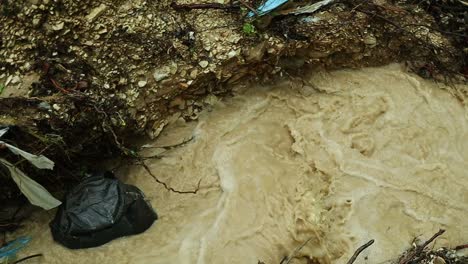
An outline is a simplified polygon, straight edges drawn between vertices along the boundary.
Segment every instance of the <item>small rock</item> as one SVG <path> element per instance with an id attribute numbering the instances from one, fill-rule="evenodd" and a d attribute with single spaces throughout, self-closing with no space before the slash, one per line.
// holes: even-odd
<path id="1" fill-rule="evenodd" d="M 31 69 L 31 64 L 28 62 L 27 62 L 19 68 L 22 69 L 20 70 L 27 71 Z"/>
<path id="2" fill-rule="evenodd" d="M 64 27 L 64 22 L 62 22 L 64 21 L 60 22 L 54 25 L 51 26 L 53 27 L 51 27 L 54 31 L 58 31 L 63 29 Z"/>
<path id="3" fill-rule="evenodd" d="M 151 139 L 153 139 L 159 136 L 162 131 L 166 125 L 165 121 L 158 123 L 159 122 L 155 122 L 153 125 L 151 133 L 149 135 Z"/>
<path id="4" fill-rule="evenodd" d="M 227 54 L 228 56 L 228 58 L 232 58 L 236 56 L 237 54 L 238 53 L 234 50 L 232 50 Z"/>
<path id="5" fill-rule="evenodd" d="M 146 86 L 147 82 L 146 80 L 143 80 L 138 82 L 138 86 L 141 88 Z"/>
<path id="6" fill-rule="evenodd" d="M 8 86 L 11 81 L 13 78 L 13 76 L 9 75 L 11 76 L 8 76 L 5 82 L 4 86 Z"/>
<path id="7" fill-rule="evenodd" d="M 55 109 L 57 111 L 58 111 L 62 108 L 57 104 L 53 104 L 52 106 L 54 110 Z"/>
<path id="8" fill-rule="evenodd" d="M 154 79 L 158 82 L 163 80 L 167 78 L 170 74 L 171 70 L 169 67 L 165 66 L 160 68 L 159 68 L 154 71 L 153 75 Z"/>
<path id="9" fill-rule="evenodd" d="M 41 20 L 40 17 L 34 17 L 32 21 L 33 25 L 34 26 L 36 27 L 40 25 Z"/>
<path id="10" fill-rule="evenodd" d="M 234 44 L 238 43 L 241 38 L 239 35 L 235 34 L 229 34 L 229 36 L 227 36 L 227 41 L 231 42 L 229 43 L 234 43 Z"/>
<path id="11" fill-rule="evenodd" d="M 21 82 L 21 78 L 19 76 L 15 76 L 11 79 L 11 83 L 14 84 L 16 84 L 20 82 Z"/>
<path id="12" fill-rule="evenodd" d="M 196 69 L 195 69 L 191 71 L 190 74 L 190 78 L 195 79 L 196 78 L 198 74 L 198 70 Z"/>
<path id="13" fill-rule="evenodd" d="M 103 35 L 101 34 L 104 34 L 108 32 L 108 31 L 105 27 L 103 28 L 96 33 Z"/>
<path id="14" fill-rule="evenodd" d="M 89 21 L 87 22 L 91 22 L 93 21 L 100 15 L 109 7 L 105 6 L 107 5 L 101 4 L 100 5 L 92 10 L 91 11 L 86 17 L 86 19 Z"/>
<path id="15" fill-rule="evenodd" d="M 46 110 L 50 110 L 51 108 L 50 104 L 49 104 L 46 102 L 43 102 L 39 103 L 38 107 L 41 109 Z"/>
<path id="16" fill-rule="evenodd" d="M 126 85 L 127 83 L 127 79 L 123 77 L 120 77 L 118 84 L 121 85 Z"/>
<path id="17" fill-rule="evenodd" d="M 375 46 L 377 42 L 377 38 L 376 40 L 375 36 L 371 35 L 366 35 L 363 40 L 365 44 L 371 46 Z"/>
<path id="18" fill-rule="evenodd" d="M 205 60 L 201 61 L 200 60 L 199 64 L 202 68 L 206 68 L 209 64 L 209 62 Z"/>
<path id="19" fill-rule="evenodd" d="M 170 66 L 170 72 L 172 75 L 176 74 L 178 70 L 178 67 L 177 63 L 173 62 L 172 62 Z"/>

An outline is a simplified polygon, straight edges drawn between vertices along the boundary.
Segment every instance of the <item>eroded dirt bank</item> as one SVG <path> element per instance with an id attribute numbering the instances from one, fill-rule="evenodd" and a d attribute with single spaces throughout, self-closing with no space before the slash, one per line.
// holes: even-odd
<path id="1" fill-rule="evenodd" d="M 32 235 L 34 239 L 24 255 L 42 252 L 45 256 L 40 263 L 222 263 L 255 263 L 259 260 L 275 264 L 308 239 L 312 238 L 291 263 L 306 263 L 309 258 L 324 263 L 344 263 L 358 246 L 372 238 L 377 242 L 361 257 L 368 256 L 367 263 L 378 263 L 394 259 L 409 246 L 414 237 L 431 234 L 441 228 L 448 230 L 437 242 L 438 246 L 452 246 L 467 242 L 468 187 L 468 110 L 441 85 L 404 72 L 398 64 L 385 67 L 312 74 L 301 81 L 286 81 L 271 87 L 239 87 L 234 98 L 213 102 L 213 107 L 202 112 L 197 122 L 178 121 L 170 125 L 157 140 L 146 144 L 141 152 L 143 156 L 159 155 L 159 159 L 147 159 L 146 164 L 158 178 L 177 190 L 194 190 L 200 181 L 198 194 L 177 194 L 156 183 L 141 166 L 129 166 L 117 172 L 123 180 L 142 188 L 160 215 L 160 220 L 144 234 L 117 240 L 99 248 L 88 250 L 70 251 L 53 242 L 47 226 L 51 216 L 44 214 L 31 217 L 22 233 Z M 191 139 L 186 145 L 169 150 L 159 148 Z"/>
<path id="2" fill-rule="evenodd" d="M 174 3 L 189 6 L 211 1 L 186 0 L 132 1 L 52 0 L 5 0 L 0 2 L 0 88 L 0 124 L 18 126 L 22 132 L 17 141 L 21 148 L 36 153 L 45 149 L 44 153 L 62 167 L 56 177 L 64 177 L 65 170 L 73 170 L 73 163 L 117 152 L 116 148 L 128 154 L 122 147 L 132 148 L 127 143 L 128 135 L 146 135 L 155 139 L 174 113 L 181 113 L 187 119 L 193 119 L 204 105 L 198 101 L 208 95 L 227 93 L 233 83 L 247 79 L 261 80 L 287 74 L 296 75 L 304 66 L 323 67 L 330 69 L 382 65 L 397 61 L 409 61 L 415 71 L 427 77 L 444 78 L 449 73 L 464 73 L 467 53 L 462 44 L 466 42 L 464 9 L 467 5 L 462 1 L 392 1 L 381 0 L 369 1 L 352 0 L 334 1 L 315 12 L 298 15 L 273 15 L 255 19 L 246 18 L 248 10 L 241 2 L 257 8 L 262 1 L 214 1 L 225 5 L 226 9 L 194 9 L 174 8 Z M 310 0 L 286 4 L 282 10 L 318 2 Z M 459 90 L 462 99 L 468 92 Z"/>

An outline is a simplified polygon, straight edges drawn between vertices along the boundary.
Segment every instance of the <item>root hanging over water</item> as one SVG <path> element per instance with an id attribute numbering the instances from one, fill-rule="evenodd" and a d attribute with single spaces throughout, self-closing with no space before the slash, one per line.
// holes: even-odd
<path id="1" fill-rule="evenodd" d="M 141 160 L 139 164 L 140 165 L 144 168 L 149 175 L 158 183 L 164 186 L 165 189 L 172 192 L 180 194 L 195 194 L 199 191 L 201 182 L 201 180 L 199 180 L 196 188 L 197 189 L 185 191 L 177 190 L 170 186 L 165 182 L 160 180 L 157 176 L 153 174 L 149 167 Z"/>

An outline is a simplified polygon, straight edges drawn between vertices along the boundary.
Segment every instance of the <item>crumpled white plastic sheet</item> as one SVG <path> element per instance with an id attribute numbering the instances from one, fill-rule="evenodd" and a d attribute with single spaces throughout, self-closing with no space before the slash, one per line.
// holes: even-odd
<path id="1" fill-rule="evenodd" d="M 35 181 L 30 178 L 14 165 L 4 159 L 0 158 L 0 162 L 8 169 L 12 178 L 18 186 L 21 191 L 31 203 L 44 209 L 49 210 L 58 206 L 62 203 L 52 196 L 45 188 Z M 53 170 L 55 163 L 43 155 L 35 155 L 20 149 L 1 140 L 0 144 L 3 145 L 13 153 L 21 156 L 27 160 L 36 167 L 40 169 L 46 169 Z M 0 138 L 10 129 L 7 127 L 0 130 Z"/>

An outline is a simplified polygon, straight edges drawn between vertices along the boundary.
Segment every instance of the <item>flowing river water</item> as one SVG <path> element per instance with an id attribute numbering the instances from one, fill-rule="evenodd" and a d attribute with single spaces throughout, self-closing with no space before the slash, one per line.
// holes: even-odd
<path id="1" fill-rule="evenodd" d="M 181 194 L 168 191 L 151 177 L 143 167 L 132 164 L 116 172 L 121 179 L 142 189 L 161 217 L 148 231 L 140 235 L 119 239 L 98 248 L 71 251 L 53 242 L 48 226 L 53 213 L 41 213 L 33 216 L 19 233 L 31 235 L 34 239 L 22 255 L 44 253 L 35 263 L 136 263 L 147 264 L 184 263 L 191 264 L 230 263 L 255 264 L 259 261 L 269 264 L 279 264 L 284 257 L 296 252 L 290 263 L 346 263 L 356 248 L 371 239 L 377 241 L 361 255 L 357 263 L 384 263 L 393 260 L 409 246 L 415 237 L 428 238 L 441 227 L 448 231 L 436 241 L 436 246 L 453 246 L 468 242 L 468 109 L 441 85 L 407 73 L 398 64 L 384 67 L 314 73 L 300 81 L 286 81 L 270 86 L 239 87 L 234 97 L 214 102 L 211 110 L 200 113 L 198 121 L 190 122 L 177 121 L 168 126 L 159 138 L 145 145 L 141 155 L 160 157 L 144 161 L 153 174 L 176 190 L 200 190 L 195 194 Z M 167 150 L 160 148 L 190 139 L 186 144 Z M 295 249 L 307 242 L 299 251 Z"/>

